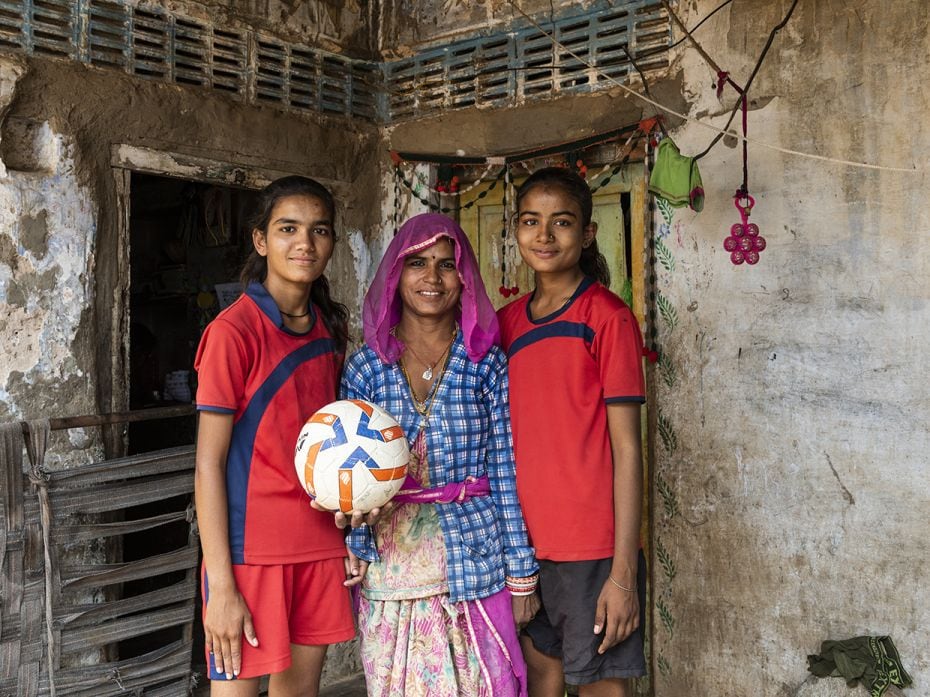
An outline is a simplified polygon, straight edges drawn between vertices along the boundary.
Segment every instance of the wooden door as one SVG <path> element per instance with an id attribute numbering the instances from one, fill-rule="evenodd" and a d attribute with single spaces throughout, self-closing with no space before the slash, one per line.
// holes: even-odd
<path id="1" fill-rule="evenodd" d="M 629 236 L 624 224 L 625 217 L 636 219 L 637 215 L 626 216 L 621 204 L 621 194 L 632 194 L 624 198 L 635 208 L 642 203 L 642 197 L 635 194 L 642 170 L 640 165 L 631 165 L 612 178 L 608 185 L 594 192 L 592 219 L 599 224 L 597 238 L 600 251 L 604 254 L 611 272 L 611 289 L 636 307 L 637 303 L 632 293 L 633 284 L 629 268 L 636 274 L 636 264 L 628 264 L 628 249 L 639 247 Z M 503 187 L 501 182 L 492 188 L 490 183 L 476 188 L 462 196 L 461 206 L 471 205 L 460 212 L 459 222 L 468 236 L 478 258 L 481 274 L 492 302 L 498 308 L 514 298 L 504 298 L 499 291 L 501 284 L 501 262 L 503 258 Z M 512 274 L 522 294 L 534 288 L 532 272 L 523 262 L 515 248 L 516 273 Z M 512 236 L 512 225 L 507 234 Z"/>
<path id="2" fill-rule="evenodd" d="M 504 257 L 502 230 L 504 230 L 502 185 L 498 184 L 485 198 L 477 198 L 480 193 L 489 189 L 490 183 L 473 190 L 463 198 L 462 205 L 475 201 L 471 207 L 460 212 L 460 224 L 468 236 L 477 257 L 482 278 L 489 296 L 496 310 L 517 296 L 504 297 L 499 291 L 502 281 L 501 263 Z M 514 247 L 514 254 L 516 274 L 511 273 L 507 276 L 514 279 L 522 294 L 532 288 L 532 272 L 523 262 L 518 252 Z M 506 241 L 513 245 L 513 239 Z"/>

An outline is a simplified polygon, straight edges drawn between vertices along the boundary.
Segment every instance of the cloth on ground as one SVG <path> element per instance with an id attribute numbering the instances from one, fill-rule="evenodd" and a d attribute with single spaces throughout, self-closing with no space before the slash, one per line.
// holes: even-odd
<path id="1" fill-rule="evenodd" d="M 871 697 L 882 697 L 889 686 L 905 687 L 911 685 L 912 679 L 903 667 L 897 650 L 889 636 L 861 636 L 845 640 L 837 641 L 828 640 L 821 643 L 820 655 L 808 655 L 808 670 L 817 677 L 843 677 L 852 688 L 861 682 L 870 690 Z"/>

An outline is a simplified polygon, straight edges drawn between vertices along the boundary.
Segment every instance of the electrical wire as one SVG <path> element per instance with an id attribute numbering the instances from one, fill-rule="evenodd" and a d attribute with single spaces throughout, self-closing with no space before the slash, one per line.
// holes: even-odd
<path id="1" fill-rule="evenodd" d="M 707 21 L 715 14 L 733 1 L 734 0 L 726 0 L 702 19 L 691 29 L 689 30 L 692 34 L 703 24 Z M 670 50 L 678 46 L 688 38 L 686 35 L 668 46 Z"/>
<path id="2" fill-rule="evenodd" d="M 860 162 L 814 154 L 786 148 L 741 135 L 735 132 L 719 128 L 702 120 L 684 114 L 639 93 L 603 72 L 556 39 L 553 35 L 547 32 L 514 0 L 509 0 L 511 5 L 556 46 L 631 96 L 651 105 L 670 115 L 676 116 L 686 122 L 699 126 L 721 136 L 731 136 L 741 141 L 784 154 L 852 167 L 883 171 L 903 172 L 912 174 L 923 170 L 916 167 L 910 168 L 886 166 Z"/>

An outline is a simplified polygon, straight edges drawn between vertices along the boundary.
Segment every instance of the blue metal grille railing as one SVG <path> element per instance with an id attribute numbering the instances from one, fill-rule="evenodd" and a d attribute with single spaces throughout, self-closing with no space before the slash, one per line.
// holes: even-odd
<path id="1" fill-rule="evenodd" d="M 543 27 L 565 48 L 555 46 L 549 37 L 530 24 L 499 35 L 461 40 L 444 47 L 427 50 L 409 58 L 384 64 L 385 85 L 388 96 L 389 121 L 415 117 L 437 109 L 452 109 L 467 106 L 511 106 L 524 100 L 564 93 L 592 91 L 609 87 L 609 78 L 622 81 L 633 68 L 625 52 L 629 52 L 644 72 L 666 67 L 670 28 L 668 16 L 660 3 L 639 0 L 584 15 L 557 19 Z M 584 63 L 567 51 L 583 59 Z"/>
<path id="2" fill-rule="evenodd" d="M 219 27 L 154 6 L 136 6 L 117 0 L 0 0 L 0 50 L 14 50 L 38 55 L 76 60 L 100 68 L 120 70 L 142 78 L 216 90 L 243 102 L 270 104 L 282 109 L 341 115 L 386 123 L 427 115 L 436 111 L 471 107 L 500 107 L 559 94 L 596 91 L 610 86 L 609 78 L 622 81 L 632 69 L 626 50 L 645 71 L 667 67 L 670 22 L 661 4 L 647 0 L 635 0 L 583 15 L 559 18 L 545 25 L 560 43 L 595 67 L 596 71 L 554 44 L 532 24 L 514 27 L 506 33 L 462 39 L 442 47 L 429 48 L 409 58 L 376 64 L 285 42 L 247 27 Z"/>

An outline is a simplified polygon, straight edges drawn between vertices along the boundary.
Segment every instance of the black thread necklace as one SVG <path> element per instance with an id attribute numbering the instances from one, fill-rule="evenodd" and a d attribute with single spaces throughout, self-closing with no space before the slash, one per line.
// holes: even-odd
<path id="1" fill-rule="evenodd" d="M 286 312 L 278 308 L 280 313 L 282 315 L 292 319 L 301 318 L 308 316 L 311 312 L 308 306 L 307 311 L 301 314 L 294 314 Z"/>

